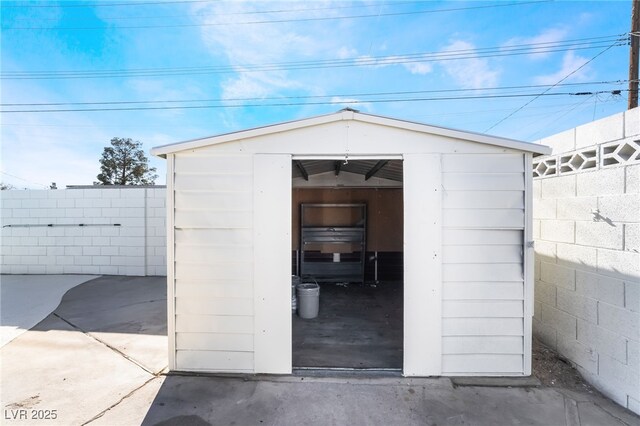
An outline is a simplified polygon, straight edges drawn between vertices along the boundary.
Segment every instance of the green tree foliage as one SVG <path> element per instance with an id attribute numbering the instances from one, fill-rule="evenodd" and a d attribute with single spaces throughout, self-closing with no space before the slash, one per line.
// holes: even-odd
<path id="1" fill-rule="evenodd" d="M 104 148 L 100 161 L 101 167 L 101 173 L 97 176 L 98 184 L 107 185 L 153 185 L 158 175 L 155 174 L 156 168 L 149 168 L 148 159 L 144 154 L 142 148 L 142 143 L 138 141 L 133 141 L 129 138 L 118 138 L 116 137 L 111 140 L 111 145 Z"/>

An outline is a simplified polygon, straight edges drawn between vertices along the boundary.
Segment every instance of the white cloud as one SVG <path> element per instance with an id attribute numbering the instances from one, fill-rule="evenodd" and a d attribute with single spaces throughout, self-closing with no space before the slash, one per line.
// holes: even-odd
<path id="1" fill-rule="evenodd" d="M 550 28 L 532 37 L 517 37 L 509 40 L 502 46 L 508 47 L 525 44 L 555 43 L 563 40 L 566 36 L 568 32 L 566 28 Z M 540 53 L 533 53 L 529 55 L 525 55 L 530 59 L 535 60 L 540 60 L 549 57 L 553 52 L 542 52 Z M 544 44 L 538 47 L 540 49 L 548 45 Z"/>
<path id="2" fill-rule="evenodd" d="M 149 100 L 162 100 L 167 99 L 171 100 L 180 99 L 195 98 L 203 94 L 202 90 L 198 87 L 194 85 L 186 85 L 182 84 L 178 87 L 171 87 L 171 84 L 166 84 L 172 80 L 166 80 L 142 78 L 128 79 L 126 84 L 138 94 L 142 99 Z"/>
<path id="3" fill-rule="evenodd" d="M 331 100 L 332 103 L 338 104 L 344 107 L 350 107 L 361 110 L 364 109 L 371 110 L 371 103 L 354 98 L 332 97 Z"/>
<path id="4" fill-rule="evenodd" d="M 377 63 L 375 59 L 370 55 L 361 55 L 354 60 L 354 63 L 363 66 L 370 65 L 374 65 L 374 67 Z"/>
<path id="5" fill-rule="evenodd" d="M 279 90 L 299 88 L 299 84 L 291 79 L 287 71 L 278 69 L 247 72 L 249 65 L 285 62 L 291 61 L 291 58 L 302 58 L 310 56 L 316 52 L 321 45 L 303 33 L 304 27 L 285 23 L 274 25 L 239 25 L 235 27 L 214 24 L 232 21 L 243 22 L 260 19 L 258 20 L 283 19 L 281 15 L 243 15 L 239 13 L 254 11 L 256 5 L 243 2 L 224 2 L 209 4 L 198 4 L 193 8 L 207 13 L 202 19 L 207 26 L 202 27 L 201 34 L 212 55 L 222 55 L 238 73 L 223 80 L 221 84 L 223 98 L 265 97 Z M 286 19 L 291 19 L 295 14 L 288 15 Z M 215 16 L 216 13 L 224 15 L 223 17 Z"/>
<path id="6" fill-rule="evenodd" d="M 587 58 L 576 55 L 574 51 L 567 51 L 563 58 L 561 68 L 557 71 L 551 74 L 538 76 L 533 79 L 536 84 L 554 84 L 561 80 L 585 64 L 588 60 Z M 586 81 L 590 79 L 588 67 L 584 67 L 569 77 L 568 81 Z"/>
<path id="7" fill-rule="evenodd" d="M 387 57 L 382 57 L 375 60 L 375 65 L 379 67 L 394 65 L 402 63 L 403 59 L 397 56 L 385 56 Z"/>
<path id="8" fill-rule="evenodd" d="M 498 82 L 500 71 L 496 69 L 492 69 L 488 60 L 478 57 L 473 53 L 475 46 L 468 42 L 459 40 L 451 43 L 443 49 L 444 52 L 461 50 L 470 51 L 471 58 L 462 60 L 440 61 L 439 63 L 450 77 L 460 86 L 464 88 L 479 88 L 496 86 Z"/>
<path id="9" fill-rule="evenodd" d="M 250 98 L 264 98 L 281 89 L 291 89 L 299 87 L 299 83 L 286 78 L 287 73 L 282 71 L 264 72 L 240 74 L 236 77 L 227 80 L 222 84 L 223 90 L 223 98 L 228 100 Z"/>
<path id="10" fill-rule="evenodd" d="M 357 54 L 357 50 L 354 48 L 349 48 L 345 46 L 342 46 L 339 50 L 338 48 L 337 54 L 336 56 L 340 59 L 346 59 L 355 57 Z"/>
<path id="11" fill-rule="evenodd" d="M 2 157 L 0 163 L 1 170 L 22 179 L 2 174 L 0 181 L 10 183 L 19 188 L 43 189 L 43 185 L 48 185 L 52 182 L 56 182 L 58 188 L 63 188 L 67 185 L 91 185 L 100 171 L 99 159 L 104 148 L 114 136 L 130 137 L 143 143 L 143 149 L 152 166 L 157 167 L 159 178 L 155 183 L 162 184 L 165 180 L 165 161 L 151 156 L 149 152 L 151 147 L 177 141 L 175 137 L 160 133 L 132 128 L 117 128 L 105 129 L 100 124 L 83 118 L 81 114 L 69 113 L 65 114 L 44 114 L 40 116 L 17 114 L 9 123 L 18 123 L 22 125 L 4 125 L 2 129 Z"/>
<path id="12" fill-rule="evenodd" d="M 169 80 L 161 80 L 141 78 L 135 78 L 137 79 L 127 80 L 126 85 L 136 95 L 135 98 L 157 102 L 160 101 L 170 101 L 186 99 L 200 99 L 205 97 L 205 94 L 198 86 L 181 84 L 177 86 Z M 156 110 L 153 114 L 160 118 L 174 119 L 189 114 L 188 110 L 172 109 Z M 146 106 L 175 106 L 175 104 L 169 103 L 158 103 L 154 104 L 149 104 Z"/>
<path id="13" fill-rule="evenodd" d="M 155 126 L 146 125 L 144 120 L 136 119 L 130 120 L 128 112 L 117 112 L 101 114 L 74 112 L 65 113 L 20 113 L 4 114 L 0 131 L 1 145 L 0 170 L 22 179 L 3 174 L 0 177 L 0 181 L 10 183 L 18 188 L 42 189 L 55 181 L 58 188 L 63 188 L 67 185 L 90 185 L 95 181 L 100 168 L 99 160 L 104 148 L 114 136 L 127 137 L 141 141 L 146 154 L 152 165 L 157 166 L 160 176 L 156 183 L 164 183 L 164 161 L 153 158 L 148 153 L 152 146 L 175 141 L 176 138 L 160 134 Z M 41 102 L 59 102 L 65 99 L 55 92 L 27 83 L 14 83 L 3 88 L 3 101 L 23 99 Z M 87 96 L 93 96 L 91 92 L 87 90 Z M 131 91 L 131 86 L 125 86 Z"/>
<path id="14" fill-rule="evenodd" d="M 404 63 L 404 59 L 396 56 L 376 57 L 369 54 L 358 56 L 357 41 L 345 43 L 344 33 L 355 24 L 349 21 L 332 23 L 332 31 L 327 31 L 327 22 L 280 22 L 276 25 L 262 24 L 227 26 L 220 23 L 279 20 L 292 20 L 298 18 L 337 16 L 345 13 L 339 9 L 326 9 L 315 12 L 306 10 L 302 3 L 291 3 L 292 8 L 300 7 L 300 11 L 286 14 L 266 13 L 256 15 L 249 13 L 264 9 L 264 2 L 225 2 L 198 3 L 192 6 L 194 13 L 199 16 L 197 22 L 203 24 L 200 34 L 212 57 L 227 63 L 237 72 L 230 74 L 222 74 L 216 83 L 221 89 L 221 98 L 232 104 L 231 99 L 254 98 L 259 99 L 294 92 L 326 92 L 329 83 L 338 83 L 324 80 L 321 85 L 310 77 L 316 73 L 283 69 L 288 67 L 254 70 L 250 65 L 294 62 L 332 57 L 341 60 L 352 59 L 355 66 L 379 69 L 387 67 L 398 66 L 415 75 L 423 75 L 432 71 L 432 65 L 427 63 Z M 234 113 L 226 110 L 226 119 L 232 122 Z M 328 7 L 339 2 L 326 1 L 321 4 Z M 339 78 L 340 73 L 335 72 L 331 78 Z"/>
<path id="15" fill-rule="evenodd" d="M 83 144 L 82 140 L 89 142 L 104 140 L 109 141 L 108 136 L 98 130 L 91 128 L 81 128 L 82 135 L 74 134 L 73 130 L 79 130 L 66 127 L 66 123 L 76 125 L 87 122 L 74 115 L 61 119 L 53 119 L 50 115 L 41 121 L 55 124 L 43 126 L 39 124 L 40 119 L 32 119 L 22 114 L 16 114 L 14 122 L 20 122 L 21 126 L 8 125 L 2 129 L 3 151 L 1 166 L 3 171 L 22 178 L 17 179 L 7 175 L 2 175 L 2 181 L 11 183 L 18 188 L 25 187 L 39 189 L 53 182 L 57 183 L 58 188 L 74 184 L 91 184 L 100 170 L 98 162 L 100 149 L 97 145 L 92 149 L 87 149 L 88 142 Z"/>
<path id="16" fill-rule="evenodd" d="M 432 65 L 427 63 L 413 62 L 406 62 L 406 59 L 398 56 L 389 56 L 376 58 L 369 55 L 363 55 L 355 59 L 355 63 L 364 66 L 374 68 L 382 68 L 397 65 L 401 65 L 412 74 L 426 74 L 432 71 Z"/>
<path id="17" fill-rule="evenodd" d="M 588 12 L 584 12 L 577 16 L 578 17 L 576 21 L 579 25 L 587 25 L 591 24 L 593 20 L 597 18 L 597 15 Z"/>
<path id="18" fill-rule="evenodd" d="M 416 74 L 423 75 L 431 72 L 433 69 L 432 65 L 428 63 L 412 62 L 414 63 L 407 63 L 403 64 L 405 68 L 411 72 L 412 74 Z"/>

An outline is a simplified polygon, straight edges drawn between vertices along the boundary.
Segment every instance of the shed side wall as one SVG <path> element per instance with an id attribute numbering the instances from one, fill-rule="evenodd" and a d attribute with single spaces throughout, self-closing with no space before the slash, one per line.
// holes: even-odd
<path id="1" fill-rule="evenodd" d="M 175 216 L 174 220 L 175 252 L 175 293 L 176 369 L 194 371 L 254 372 L 253 229 L 253 156 L 245 155 L 203 153 L 198 151 L 175 154 L 174 180 Z"/>
<path id="2" fill-rule="evenodd" d="M 444 154 L 442 160 L 443 211 L 443 228 L 442 375 L 524 375 L 524 336 L 530 331 L 525 330 L 524 310 L 525 293 L 523 263 L 523 236 L 525 225 L 525 163 L 523 154 Z"/>

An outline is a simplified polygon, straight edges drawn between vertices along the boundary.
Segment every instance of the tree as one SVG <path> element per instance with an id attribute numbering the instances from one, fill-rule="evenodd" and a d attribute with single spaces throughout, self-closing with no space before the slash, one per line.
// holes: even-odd
<path id="1" fill-rule="evenodd" d="M 138 141 L 133 141 L 129 138 L 120 138 L 114 137 L 111 141 L 111 145 L 104 148 L 100 161 L 101 167 L 101 173 L 97 176 L 98 184 L 107 185 L 153 185 L 158 175 L 155 174 L 156 167 L 149 168 L 148 163 L 148 159 L 145 155 L 142 149 L 142 143 Z"/>
<path id="2" fill-rule="evenodd" d="M 13 185 L 0 182 L 0 190 L 11 190 L 16 188 Z"/>

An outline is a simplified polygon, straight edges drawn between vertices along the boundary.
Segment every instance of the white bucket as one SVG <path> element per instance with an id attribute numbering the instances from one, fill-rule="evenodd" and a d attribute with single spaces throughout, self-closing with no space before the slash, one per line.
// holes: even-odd
<path id="1" fill-rule="evenodd" d="M 298 309 L 298 315 L 304 319 L 312 319 L 318 316 L 319 308 L 319 297 L 320 289 L 318 284 L 314 283 L 303 283 L 297 285 Z"/>

